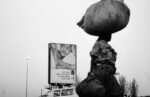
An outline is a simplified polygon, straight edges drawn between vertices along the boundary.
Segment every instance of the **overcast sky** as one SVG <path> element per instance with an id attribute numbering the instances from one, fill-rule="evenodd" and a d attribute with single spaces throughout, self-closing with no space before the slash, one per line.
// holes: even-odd
<path id="1" fill-rule="evenodd" d="M 90 58 L 89 53 L 97 39 L 97 37 L 86 34 L 83 30 L 75 24 L 80 20 L 88 6 L 98 1 L 96 0 L 0 0 L 0 96 L 7 97 L 25 97 L 26 69 L 26 56 L 30 56 L 31 58 L 29 66 L 29 97 L 36 97 L 40 95 L 40 91 L 45 88 L 48 83 L 48 43 L 54 42 L 62 43 L 77 44 L 77 71 L 82 80 L 85 78 L 90 69 Z M 117 71 L 122 75 L 126 76 L 127 80 L 132 81 L 134 77 L 139 85 L 139 95 L 146 95 L 150 94 L 150 43 L 150 0 L 124 0 L 126 4 L 127 4 L 131 11 L 131 16 L 129 24 L 126 28 L 112 35 L 112 39 L 110 43 L 115 50 L 118 54 L 116 63 Z"/>

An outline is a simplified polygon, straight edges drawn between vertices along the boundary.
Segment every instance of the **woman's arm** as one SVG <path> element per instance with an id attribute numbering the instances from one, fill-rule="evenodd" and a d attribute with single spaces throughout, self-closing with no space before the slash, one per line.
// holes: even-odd
<path id="1" fill-rule="evenodd" d="M 54 60 L 56 64 L 56 65 L 61 61 L 62 61 L 60 57 L 60 54 L 57 48 L 56 44 L 51 44 L 51 49 L 53 54 Z"/>

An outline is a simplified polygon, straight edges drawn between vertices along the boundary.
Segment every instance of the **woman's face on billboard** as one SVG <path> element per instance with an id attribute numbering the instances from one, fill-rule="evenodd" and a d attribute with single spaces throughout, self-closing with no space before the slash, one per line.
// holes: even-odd
<path id="1" fill-rule="evenodd" d="M 67 56 L 71 51 L 71 46 L 70 45 L 62 44 L 61 44 L 60 48 L 60 52 L 62 56 Z"/>

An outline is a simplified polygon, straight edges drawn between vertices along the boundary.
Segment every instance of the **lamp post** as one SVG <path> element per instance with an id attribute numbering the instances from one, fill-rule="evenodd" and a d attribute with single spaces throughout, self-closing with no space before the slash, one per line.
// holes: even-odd
<path id="1" fill-rule="evenodd" d="M 26 97 L 28 96 L 28 66 L 30 59 L 30 57 L 28 55 L 26 58 L 27 69 L 26 74 Z"/>

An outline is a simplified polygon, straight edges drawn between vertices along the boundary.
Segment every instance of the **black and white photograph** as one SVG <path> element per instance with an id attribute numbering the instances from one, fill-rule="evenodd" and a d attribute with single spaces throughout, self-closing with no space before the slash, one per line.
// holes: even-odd
<path id="1" fill-rule="evenodd" d="M 0 97 L 150 97 L 150 23 L 150 0 L 0 0 Z M 59 91 L 66 90 L 71 90 L 70 92 L 59 93 Z"/>

